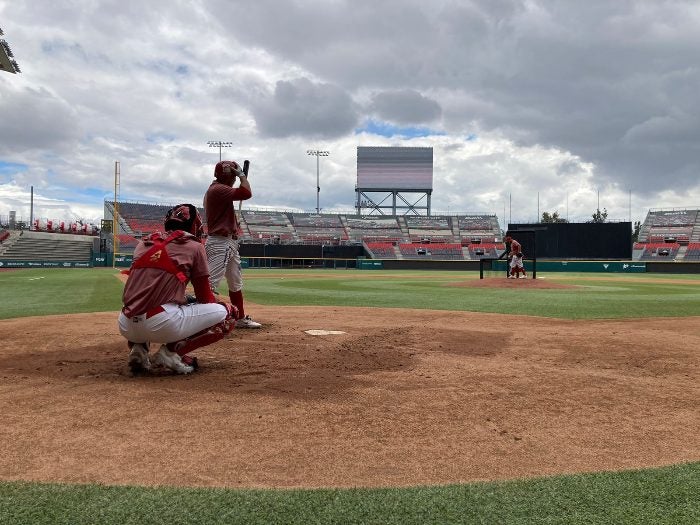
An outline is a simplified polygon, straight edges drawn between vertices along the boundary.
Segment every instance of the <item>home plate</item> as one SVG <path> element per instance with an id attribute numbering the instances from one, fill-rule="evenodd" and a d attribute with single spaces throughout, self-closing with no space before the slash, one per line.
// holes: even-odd
<path id="1" fill-rule="evenodd" d="M 310 330 L 305 330 L 305 333 L 315 336 L 330 335 L 337 335 L 344 334 L 347 332 L 335 330 L 324 330 L 312 329 Z"/>

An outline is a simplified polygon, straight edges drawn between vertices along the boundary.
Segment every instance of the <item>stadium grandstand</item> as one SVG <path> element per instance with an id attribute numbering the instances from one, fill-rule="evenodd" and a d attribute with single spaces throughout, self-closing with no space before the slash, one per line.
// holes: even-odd
<path id="1" fill-rule="evenodd" d="M 633 260 L 648 261 L 672 260 L 679 261 L 700 261 L 700 208 L 684 209 L 672 208 L 674 209 L 651 209 L 641 227 L 637 241 L 633 247 Z"/>
<path id="2" fill-rule="evenodd" d="M 9 216 L 0 216 L 0 266 L 5 267 L 40 266 L 89 266 L 92 261 L 92 254 L 98 252 L 100 247 L 100 228 L 95 225 L 79 220 L 69 222 L 53 219 L 41 218 L 25 220 L 16 216 L 15 212 L 10 212 Z"/>
<path id="3" fill-rule="evenodd" d="M 505 248 L 501 240 L 501 229 L 496 216 L 488 214 L 472 214 L 456 216 L 360 216 L 349 214 L 320 214 L 250 209 L 236 210 L 241 227 L 240 243 L 258 244 L 361 245 L 370 258 L 381 259 L 415 259 L 470 260 L 488 257 L 497 257 Z M 118 202 L 117 253 L 131 253 L 141 237 L 162 227 L 162 220 L 171 205 L 131 202 Z M 114 208 L 112 201 L 104 201 L 105 219 L 112 220 Z M 107 244 L 110 250 L 113 240 L 107 237 Z M 201 213 L 206 226 L 204 210 L 200 208 Z"/>
<path id="4" fill-rule="evenodd" d="M 78 264 L 86 266 L 91 265 L 92 253 L 99 250 L 99 237 L 92 235 L 85 235 L 78 233 L 62 233 L 24 230 L 16 231 L 5 230 L 0 235 L 0 259 L 4 260 L 3 266 L 13 266 L 12 262 L 26 262 L 28 266 L 33 266 L 33 262 L 52 263 L 59 264 L 70 260 L 73 265 Z"/>
<path id="5" fill-rule="evenodd" d="M 484 213 L 466 213 L 430 216 L 408 215 L 357 215 L 353 213 L 304 213 L 250 208 L 236 211 L 241 226 L 240 243 L 255 245 L 307 245 L 321 247 L 343 246 L 360 248 L 369 259 L 470 261 L 500 257 L 506 247 L 502 241 L 503 231 L 496 215 Z M 107 253 L 129 255 L 143 236 L 162 228 L 162 221 L 171 205 L 123 201 L 117 203 L 118 225 L 113 232 L 114 205 L 112 201 L 104 201 L 104 221 L 101 227 L 80 222 L 65 222 L 47 219 L 36 219 L 32 223 L 2 218 L 0 233 L 0 260 L 89 261 L 91 256 Z M 632 260 L 643 261 L 700 262 L 700 208 L 649 209 L 632 250 Z M 206 225 L 204 210 L 199 208 L 204 220 Z M 319 253 L 334 253 L 328 249 Z"/>

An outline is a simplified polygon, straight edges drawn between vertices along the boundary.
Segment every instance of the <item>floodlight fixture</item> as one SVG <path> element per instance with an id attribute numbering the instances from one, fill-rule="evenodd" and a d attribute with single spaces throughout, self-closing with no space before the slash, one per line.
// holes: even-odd
<path id="1" fill-rule="evenodd" d="M 224 141 L 208 141 L 207 144 L 211 147 L 217 147 L 219 148 L 219 152 L 220 162 L 222 159 L 222 151 L 221 153 L 222 148 L 227 147 L 232 147 L 233 143 L 232 142 Z"/>
<path id="2" fill-rule="evenodd" d="M 329 151 L 321 150 L 307 150 L 307 155 L 316 156 L 317 162 L 316 161 L 317 167 L 317 188 L 316 186 L 317 192 L 317 203 L 316 210 L 317 214 L 320 214 L 320 187 L 319 164 L 319 158 L 322 156 L 329 156 Z"/>

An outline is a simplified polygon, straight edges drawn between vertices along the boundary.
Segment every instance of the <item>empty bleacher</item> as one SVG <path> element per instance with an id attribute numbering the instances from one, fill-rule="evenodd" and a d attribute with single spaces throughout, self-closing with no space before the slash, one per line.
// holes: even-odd
<path id="1" fill-rule="evenodd" d="M 689 243 L 687 247 L 684 259 L 690 261 L 700 261 L 700 243 Z"/>
<path id="2" fill-rule="evenodd" d="M 411 242 L 426 243 L 454 243 L 455 241 L 452 229 L 452 225 L 449 217 L 438 217 L 406 216 L 405 220 Z"/>
<path id="3" fill-rule="evenodd" d="M 652 209 L 648 213 L 643 224 L 641 225 L 638 242 L 633 245 L 633 260 L 661 260 L 698 261 L 695 246 L 700 244 L 700 209 L 672 209 L 668 210 Z"/>
<path id="4" fill-rule="evenodd" d="M 395 245 L 391 243 L 369 242 L 365 245 L 367 250 L 370 254 L 372 258 L 377 259 L 393 259 L 398 258 L 395 249 Z"/>
<path id="5" fill-rule="evenodd" d="M 456 218 L 457 224 L 457 228 L 461 244 L 466 247 L 476 241 L 483 243 L 497 243 L 501 241 L 501 230 L 496 216 L 485 214 L 474 214 L 472 215 L 460 216 Z"/>
<path id="6" fill-rule="evenodd" d="M 671 242 L 677 242 L 682 245 L 688 244 L 694 227 L 697 223 L 698 217 L 698 210 L 651 210 L 648 215 L 640 232 L 640 242 L 656 243 Z"/>
<path id="7" fill-rule="evenodd" d="M 115 251 L 118 253 L 128 253 L 132 252 L 140 240 L 131 235 L 125 234 L 117 234 L 118 245 L 118 249 Z"/>
<path id="8" fill-rule="evenodd" d="M 299 242 L 310 244 L 339 244 L 349 238 L 339 215 L 319 215 L 295 213 L 293 214 L 288 214 L 290 221 L 293 225 Z"/>
<path id="9" fill-rule="evenodd" d="M 138 203 L 120 202 L 117 207 L 117 211 L 120 218 L 120 231 L 117 233 L 128 235 L 137 238 L 147 235 L 155 231 L 162 230 L 165 216 L 171 206 L 167 205 Z"/>
<path id="10" fill-rule="evenodd" d="M 16 238 L 3 250 L 2 259 L 9 261 L 69 261 L 89 263 L 92 257 L 93 239 L 85 236 L 55 233 L 50 233 L 26 231 Z"/>
<path id="11" fill-rule="evenodd" d="M 467 246 L 470 259 L 493 259 L 498 257 L 505 249 L 505 245 L 501 243 L 474 243 Z"/>
<path id="12" fill-rule="evenodd" d="M 241 215 L 243 219 L 241 225 L 243 229 L 243 240 L 253 243 L 259 242 L 264 243 L 285 243 L 297 241 L 294 228 L 286 214 L 284 212 L 249 210 L 243 209 Z"/>
<path id="13" fill-rule="evenodd" d="M 402 230 L 396 217 L 383 216 L 381 217 L 345 217 L 345 223 L 348 239 L 357 242 L 376 242 L 397 243 L 408 241 Z"/>
<path id="14" fill-rule="evenodd" d="M 398 245 L 402 258 L 408 259 L 417 259 L 428 258 L 438 260 L 463 260 L 464 258 L 461 245 L 454 243 L 438 243 L 434 244 L 412 243 L 401 243 Z"/>
<path id="15" fill-rule="evenodd" d="M 678 253 L 680 246 L 678 243 L 646 243 L 644 246 L 644 251 L 639 260 L 652 260 L 661 257 L 673 260 Z"/>

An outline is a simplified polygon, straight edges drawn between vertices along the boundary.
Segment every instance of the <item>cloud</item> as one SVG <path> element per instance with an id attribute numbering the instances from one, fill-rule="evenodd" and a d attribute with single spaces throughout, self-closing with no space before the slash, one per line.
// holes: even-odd
<path id="1" fill-rule="evenodd" d="M 411 125 L 428 123 L 436 121 L 441 115 L 441 107 L 437 102 L 412 89 L 404 89 L 404 90 L 380 92 L 374 96 L 370 108 L 378 117 L 398 124 Z"/>
<path id="2" fill-rule="evenodd" d="M 271 96 L 258 100 L 251 109 L 259 132 L 262 138 L 271 137 L 276 138 L 294 136 L 326 137 L 333 138 L 350 132 L 356 124 L 358 118 L 355 106 L 350 96 L 339 87 L 324 83 L 315 83 L 305 77 L 286 81 L 278 81 Z"/>
<path id="3" fill-rule="evenodd" d="M 21 166 L 0 170 L 0 182 L 78 207 L 88 205 L 97 211 L 114 190 L 114 162 L 120 161 L 122 198 L 169 203 L 184 200 L 199 203 L 220 153 L 206 144 L 211 140 L 231 141 L 225 157 L 252 160 L 254 205 L 307 210 L 315 209 L 316 163 L 305 151 L 316 146 L 332 153 L 321 161 L 321 205 L 328 209 L 353 209 L 357 146 L 433 146 L 435 153 L 433 210 L 472 210 L 476 207 L 503 215 L 505 201 L 514 200 L 513 219 L 536 219 L 538 194 L 542 211 L 569 210 L 571 217 L 589 218 L 599 199 L 614 218 L 643 217 L 648 208 L 699 205 L 700 114 L 695 86 L 699 85 L 700 5 L 693 1 L 647 2 L 639 0 L 564 2 L 545 0 L 386 1 L 373 3 L 307 0 L 294 1 L 123 2 L 61 3 L 0 0 L 0 20 L 22 72 L 19 76 L 0 72 L 0 166 Z M 6 191 L 0 194 L 0 216 L 15 203 Z"/>

